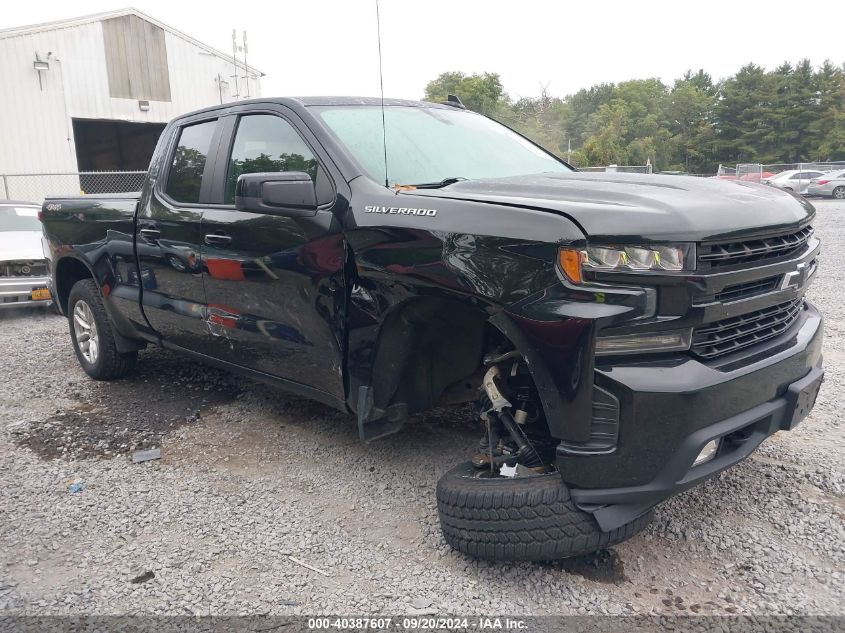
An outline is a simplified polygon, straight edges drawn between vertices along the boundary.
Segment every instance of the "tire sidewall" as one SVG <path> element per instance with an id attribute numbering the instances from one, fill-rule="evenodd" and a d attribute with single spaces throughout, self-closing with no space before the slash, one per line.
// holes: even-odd
<path id="1" fill-rule="evenodd" d="M 103 335 L 107 330 L 101 315 L 103 310 L 98 296 L 91 297 L 91 281 L 82 281 L 74 285 L 68 298 L 68 319 L 72 344 L 77 358 L 84 371 L 91 377 L 98 378 L 104 373 L 104 351 L 102 347 Z M 95 323 L 100 344 L 100 350 L 94 363 L 90 363 L 81 352 L 77 339 L 74 318 L 74 311 L 79 301 L 84 301 L 89 307 Z"/>
<path id="2" fill-rule="evenodd" d="M 441 530 L 447 543 L 457 550 L 475 558 L 502 561 L 529 561 L 552 560 L 585 554 L 614 545 L 636 534 L 651 520 L 651 511 L 605 533 L 591 514 L 580 509 L 572 502 L 568 488 L 557 472 L 510 478 L 501 477 L 481 478 L 473 476 L 473 464 L 466 462 L 448 471 L 438 480 L 436 496 Z"/>
<path id="3" fill-rule="evenodd" d="M 845 199 L 845 186 L 837 186 L 833 191 L 831 195 L 833 199 L 841 200 Z M 837 193 L 841 194 L 838 197 Z"/>

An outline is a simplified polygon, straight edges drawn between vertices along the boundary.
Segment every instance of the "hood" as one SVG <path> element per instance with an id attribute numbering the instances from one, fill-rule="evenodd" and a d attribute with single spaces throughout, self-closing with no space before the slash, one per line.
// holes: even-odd
<path id="1" fill-rule="evenodd" d="M 811 204 L 791 194 L 772 187 L 755 183 L 682 176 L 574 172 L 558 174 L 545 174 L 505 178 L 461 181 L 441 189 L 412 190 L 407 195 L 468 200 L 536 209 L 562 214 L 577 222 L 588 237 L 613 241 L 699 241 L 731 238 L 754 232 L 788 230 L 808 221 L 816 212 Z"/>
<path id="2" fill-rule="evenodd" d="M 42 260 L 44 257 L 41 240 L 42 234 L 40 231 L 4 231 L 0 233 L 0 261 L 23 260 Z"/>

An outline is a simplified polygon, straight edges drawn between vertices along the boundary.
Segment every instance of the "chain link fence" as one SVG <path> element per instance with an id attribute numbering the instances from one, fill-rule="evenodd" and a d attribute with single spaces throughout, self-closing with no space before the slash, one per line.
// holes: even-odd
<path id="1" fill-rule="evenodd" d="M 27 201 L 41 203 L 45 197 L 71 195 L 107 193 L 120 193 L 138 191 L 141 190 L 147 171 L 115 171 L 111 172 L 85 172 L 30 174 L 0 174 L 0 199 Z"/>

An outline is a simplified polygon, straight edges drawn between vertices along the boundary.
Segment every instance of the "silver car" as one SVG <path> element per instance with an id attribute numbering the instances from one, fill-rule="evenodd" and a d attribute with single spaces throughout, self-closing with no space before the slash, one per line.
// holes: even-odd
<path id="1" fill-rule="evenodd" d="M 813 179 L 810 183 L 807 189 L 807 194 L 819 196 L 830 197 L 841 200 L 845 199 L 845 170 L 841 171 L 836 171 L 827 173 L 822 176 Z"/>
<path id="2" fill-rule="evenodd" d="M 801 194 L 806 194 L 811 180 L 825 174 L 819 170 L 804 170 L 787 170 L 779 173 L 767 179 L 762 180 L 763 183 L 785 190 Z"/>
<path id="3" fill-rule="evenodd" d="M 38 214 L 40 206 L 35 203 L 7 201 L 0 200 L 0 308 L 42 304 L 47 305 L 51 303 L 46 264 L 41 241 L 42 229 Z"/>

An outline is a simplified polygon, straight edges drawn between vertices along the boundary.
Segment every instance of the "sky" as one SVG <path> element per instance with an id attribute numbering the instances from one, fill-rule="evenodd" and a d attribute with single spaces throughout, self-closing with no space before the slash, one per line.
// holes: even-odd
<path id="1" fill-rule="evenodd" d="M 380 0 L 384 90 L 387 97 L 418 99 L 423 96 L 425 85 L 443 71 L 498 72 L 510 97 L 536 96 L 544 87 L 550 95 L 561 97 L 599 83 L 657 76 L 669 84 L 687 70 L 703 68 L 716 79 L 728 76 L 750 61 L 768 68 L 807 57 L 817 66 L 828 58 L 841 65 L 845 60 L 845 46 L 830 28 L 815 29 L 808 20 L 814 10 L 798 11 L 794 2 L 597 1 L 542 0 Z M 183 0 L 134 0 L 133 6 L 159 20 L 223 51 L 231 51 L 231 30 L 248 31 L 249 63 L 264 73 L 263 96 L 348 95 L 378 96 L 379 88 L 376 0 L 292 0 L 223 2 Z M 104 0 L 39 0 L 35 2 L 6 2 L 0 17 L 0 28 L 55 20 L 122 8 L 126 3 Z"/>

